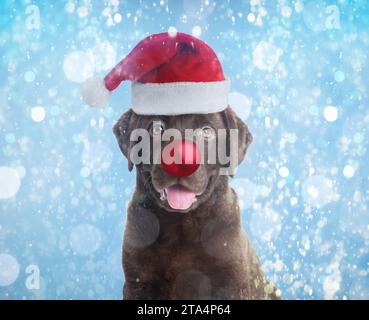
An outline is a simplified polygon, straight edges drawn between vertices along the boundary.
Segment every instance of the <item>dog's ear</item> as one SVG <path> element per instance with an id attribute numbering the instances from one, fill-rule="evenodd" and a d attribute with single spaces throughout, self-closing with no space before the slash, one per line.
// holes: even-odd
<path id="1" fill-rule="evenodd" d="M 231 107 L 226 107 L 228 108 L 224 111 L 226 120 L 226 126 L 230 129 L 237 129 L 238 131 L 238 164 L 240 164 L 243 160 L 246 154 L 247 150 L 249 146 L 252 142 L 253 141 L 253 137 L 244 121 L 238 117 Z"/>
<path id="2" fill-rule="evenodd" d="M 132 131 L 135 127 L 136 121 L 136 116 L 131 109 L 126 112 L 121 116 L 113 127 L 113 132 L 117 139 L 120 148 L 122 152 L 128 161 L 128 170 L 132 172 L 133 164 L 130 158 L 130 152 L 132 144 L 130 140 L 130 136 Z"/>

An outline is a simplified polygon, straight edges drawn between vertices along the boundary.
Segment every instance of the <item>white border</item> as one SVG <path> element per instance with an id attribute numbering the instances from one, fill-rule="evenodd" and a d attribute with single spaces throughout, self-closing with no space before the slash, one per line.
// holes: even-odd
<path id="1" fill-rule="evenodd" d="M 228 79 L 223 81 L 205 82 L 186 82 L 164 83 L 148 83 L 132 82 L 132 102 L 131 107 L 135 113 L 145 115 L 168 115 L 191 114 L 203 114 L 223 111 L 228 105 L 228 95 L 230 88 L 230 82 Z"/>

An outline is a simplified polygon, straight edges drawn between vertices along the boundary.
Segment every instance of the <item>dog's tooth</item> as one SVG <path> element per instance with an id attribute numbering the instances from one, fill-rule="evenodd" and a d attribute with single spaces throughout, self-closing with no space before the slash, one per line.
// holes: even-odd
<path id="1" fill-rule="evenodd" d="M 160 199 L 161 201 L 165 201 L 166 199 L 166 195 L 164 190 L 160 191 Z"/>

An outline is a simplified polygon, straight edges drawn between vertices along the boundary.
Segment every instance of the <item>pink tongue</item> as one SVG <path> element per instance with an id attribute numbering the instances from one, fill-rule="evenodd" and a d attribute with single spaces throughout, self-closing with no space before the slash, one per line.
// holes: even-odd
<path id="1" fill-rule="evenodd" d="M 168 203 L 172 209 L 183 210 L 185 210 L 189 208 L 196 199 L 196 197 L 195 193 L 185 188 L 175 185 L 173 186 L 169 187 L 166 189 L 167 199 Z"/>

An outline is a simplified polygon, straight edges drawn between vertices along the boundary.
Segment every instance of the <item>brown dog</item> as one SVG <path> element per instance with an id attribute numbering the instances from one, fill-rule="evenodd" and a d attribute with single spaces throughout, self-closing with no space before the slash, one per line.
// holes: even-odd
<path id="1" fill-rule="evenodd" d="M 202 164 L 196 172 L 185 178 L 171 177 L 159 164 L 150 165 L 142 164 L 137 166 L 137 179 L 135 192 L 129 206 L 123 246 L 123 265 L 125 276 L 125 283 L 123 293 L 125 299 L 271 299 L 278 298 L 274 285 L 265 282 L 260 263 L 249 240 L 241 227 L 240 212 L 236 193 L 229 187 L 228 176 L 219 175 L 219 164 Z M 151 130 L 153 120 L 160 120 L 166 128 L 186 129 L 213 128 L 238 129 L 239 146 L 238 155 L 239 163 L 243 160 L 249 145 L 252 141 L 252 136 L 243 121 L 228 107 L 225 111 L 217 113 L 173 116 L 147 116 L 137 115 L 131 110 L 123 114 L 113 128 L 121 150 L 128 159 L 132 145 L 130 135 L 133 129 L 140 128 Z M 175 210 L 162 193 L 171 185 L 190 190 L 196 194 L 196 200 L 186 210 Z M 129 171 L 134 167 L 129 159 Z"/>

